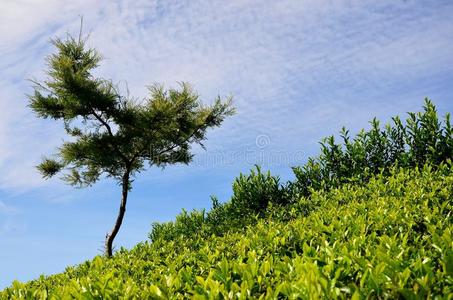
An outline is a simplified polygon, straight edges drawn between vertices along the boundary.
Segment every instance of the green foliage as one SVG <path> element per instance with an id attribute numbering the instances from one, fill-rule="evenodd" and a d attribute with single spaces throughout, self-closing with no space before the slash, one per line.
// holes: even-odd
<path id="1" fill-rule="evenodd" d="M 152 241 L 156 241 L 160 239 L 168 240 L 169 241 L 177 238 L 178 237 L 190 237 L 202 233 L 205 226 L 206 220 L 205 211 L 203 210 L 199 211 L 195 210 L 189 213 L 183 209 L 182 213 L 176 216 L 175 222 L 160 223 L 156 222 L 152 224 L 152 230 L 149 237 Z"/>
<path id="2" fill-rule="evenodd" d="M 212 209 L 208 212 L 195 210 L 189 213 L 185 210 L 177 216 L 175 221 L 164 223 L 154 223 L 149 237 L 153 242 L 159 239 L 170 241 L 179 236 L 187 236 L 193 233 L 201 236 L 208 237 L 213 234 L 216 235 L 224 235 L 232 231 L 237 231 L 246 226 L 255 223 L 259 218 L 267 214 L 267 210 L 270 205 L 277 205 L 288 204 L 289 196 L 285 194 L 286 190 L 280 183 L 280 179 L 269 172 L 263 173 L 260 167 L 256 166 L 249 174 L 242 174 L 233 181 L 233 195 L 230 202 L 224 203 L 220 203 L 217 198 L 212 197 Z"/>
<path id="3" fill-rule="evenodd" d="M 342 143 L 336 143 L 334 136 L 327 137 L 321 143 L 321 153 L 319 157 L 309 159 L 305 166 L 293 168 L 296 178 L 295 182 L 280 183 L 280 179 L 269 172 L 262 172 L 259 166 L 251 170 L 249 174 L 242 174 L 233 182 L 233 195 L 229 202 L 221 204 L 215 199 L 212 210 L 207 213 L 203 213 L 204 219 L 195 217 L 202 212 L 194 212 L 193 218 L 188 218 L 183 214 L 182 223 L 178 220 L 164 224 L 154 224 L 150 236 L 153 241 L 159 238 L 171 240 L 176 236 L 186 234 L 186 228 L 199 227 L 198 234 L 206 236 L 214 235 L 223 235 L 229 232 L 241 230 L 244 226 L 255 224 L 259 218 L 269 214 L 268 206 L 286 206 L 285 211 L 291 211 L 301 197 L 309 197 L 313 192 L 339 187 L 347 183 L 364 184 L 373 176 L 377 174 L 388 174 L 392 167 L 396 165 L 406 168 L 421 167 L 427 163 L 435 166 L 441 163 L 451 160 L 453 153 L 453 132 L 448 113 L 442 126 L 438 119 L 435 107 L 430 100 L 425 100 L 424 112 L 410 113 L 405 126 L 399 117 L 393 117 L 393 124 L 388 124 L 382 129 L 377 118 L 371 121 L 371 127 L 369 131 L 361 130 L 354 139 L 350 139 L 349 132 L 346 128 L 342 128 L 340 135 Z M 307 215 L 313 208 L 313 203 L 306 203 L 304 210 Z"/>
<path id="4" fill-rule="evenodd" d="M 54 160 L 46 158 L 44 158 L 42 162 L 39 166 L 37 166 L 38 171 L 42 174 L 44 178 L 49 178 L 60 172 L 64 165 Z"/>
<path id="5" fill-rule="evenodd" d="M 266 215 L 269 206 L 276 205 L 288 205 L 292 195 L 288 195 L 285 187 L 281 185 L 279 177 L 271 175 L 270 171 L 263 173 L 260 167 L 256 166 L 249 174 L 242 174 L 233 181 L 233 195 L 230 201 L 226 203 L 220 203 L 217 198 L 212 197 L 212 208 L 209 212 L 193 210 L 190 214 L 185 210 L 175 218 L 176 220 L 165 223 L 154 223 L 149 237 L 153 242 L 159 239 L 170 241 L 179 236 L 187 236 L 193 233 L 201 236 L 208 237 L 213 234 L 221 236 L 227 234 L 232 231 L 237 231 L 246 226 L 256 223 L 258 219 Z"/>
<path id="6" fill-rule="evenodd" d="M 154 242 L 158 240 L 165 241 L 171 241 L 182 236 L 187 236 L 196 235 L 207 238 L 213 235 L 221 236 L 229 234 L 231 232 L 238 232 L 246 226 L 254 223 L 258 220 L 258 216 L 252 215 L 250 210 L 242 212 L 230 202 L 225 203 L 221 203 L 214 197 L 212 197 L 213 205 L 211 210 L 207 212 L 203 211 L 194 210 L 189 213 L 183 209 L 181 214 L 177 215 L 175 220 L 170 222 L 160 223 L 156 222 L 152 224 L 152 229 L 149 235 L 150 240 Z"/>
<path id="7" fill-rule="evenodd" d="M 305 166 L 292 168 L 298 180 L 290 185 L 296 195 L 307 196 L 314 190 L 337 187 L 345 183 L 355 182 L 364 183 L 374 174 L 382 172 L 386 173 L 395 164 L 402 167 L 420 167 L 427 163 L 435 165 L 453 159 L 453 132 L 449 114 L 447 114 L 443 123 L 439 122 L 435 105 L 429 100 L 425 98 L 424 112 L 410 113 L 405 125 L 397 116 L 392 119 L 392 124 L 387 124 L 383 129 L 377 119 L 373 119 L 370 123 L 372 128 L 368 131 L 362 130 L 352 140 L 349 135 L 349 131 L 344 128 L 340 133 L 341 143 L 336 142 L 334 136 L 327 137 L 321 143 L 321 155 L 316 158 L 310 158 Z"/>
<path id="8" fill-rule="evenodd" d="M 85 186 L 95 183 L 103 173 L 121 181 L 126 170 L 130 169 L 131 174 L 143 170 L 145 162 L 162 167 L 168 164 L 191 162 L 190 145 L 196 143 L 201 145 L 206 136 L 207 129 L 221 125 L 225 117 L 235 113 L 229 98 L 223 103 L 219 97 L 212 106 L 204 106 L 197 95 L 187 83 L 182 83 L 179 89 L 165 90 L 162 86 L 154 85 L 149 87 L 149 96 L 141 102 L 121 95 L 118 87 L 109 80 L 93 77 L 92 72 L 101 63 L 101 55 L 94 49 L 85 47 L 85 40 L 69 37 L 65 40 L 56 39 L 52 42 L 58 51 L 48 58 L 48 79 L 42 83 L 36 82 L 34 94 L 30 96 L 30 107 L 39 117 L 50 118 L 63 121 L 67 134 L 72 137 L 71 142 L 66 142 L 60 147 L 55 159 L 47 159 L 37 168 L 47 177 L 51 177 L 64 168 L 68 171 L 63 178 L 73 185 Z"/>
<path id="9" fill-rule="evenodd" d="M 0 294 L 0 299 L 181 299 L 185 298 L 202 299 L 281 299 L 352 298 L 356 299 L 375 298 L 402 298 L 407 299 L 430 298 L 451 298 L 453 294 L 453 224 L 452 220 L 453 202 L 453 164 L 441 164 L 435 168 L 428 166 L 412 169 L 390 168 L 388 173 L 371 176 L 366 184 L 347 183 L 338 188 L 314 191 L 309 198 L 303 197 L 289 209 L 285 207 L 268 207 L 269 215 L 241 232 L 231 232 L 227 235 L 206 237 L 190 233 L 167 240 L 158 239 L 151 243 L 141 243 L 130 251 L 120 250 L 110 259 L 99 257 L 74 267 L 70 267 L 63 273 L 24 283 L 15 282 Z M 201 219 L 201 215 L 185 213 L 187 218 Z M 305 212 L 310 205 L 310 214 Z"/>
<path id="10" fill-rule="evenodd" d="M 213 205 L 210 211 L 183 211 L 174 221 L 161 224 L 155 223 L 149 237 L 153 243 L 144 242 L 129 251 L 122 249 L 111 259 L 99 257 L 74 267 L 70 267 L 63 273 L 24 283 L 15 282 L 0 294 L 0 298 L 13 299 L 65 299 L 70 298 L 93 299 L 186 299 L 284 299 L 351 298 L 355 299 L 382 298 L 416 299 L 420 298 L 451 299 L 453 295 L 453 165 L 451 161 L 453 148 L 452 128 L 448 114 L 443 123 L 439 122 L 434 105 L 427 99 L 422 113 L 410 113 L 405 125 L 396 117 L 382 129 L 378 120 L 372 120 L 370 131 L 361 131 L 352 141 L 347 130 L 343 128 L 340 135 L 342 144 L 336 143 L 333 136 L 325 139 L 321 144 L 321 156 L 308 159 L 307 165 L 294 169 L 297 181 L 284 184 L 269 172 L 263 173 L 258 166 L 248 174 L 242 174 L 234 181 L 232 200 L 222 204 L 212 196 Z M 58 164 L 47 162 L 45 167 L 51 170 L 60 168 Z"/>
<path id="11" fill-rule="evenodd" d="M 233 195 L 231 199 L 231 203 L 238 213 L 248 216 L 258 213 L 263 213 L 270 203 L 280 204 L 283 200 L 283 192 L 280 185 L 280 177 L 272 176 L 270 172 L 264 173 L 262 172 L 260 166 L 255 166 L 256 170 L 251 169 L 250 174 L 245 175 L 241 173 L 239 177 L 233 182 Z"/>
<path id="12" fill-rule="evenodd" d="M 69 37 L 65 40 L 56 39 L 52 42 L 57 51 L 48 58 L 48 79 L 41 83 L 35 82 L 34 93 L 29 96 L 31 109 L 40 117 L 60 120 L 71 139 L 63 143 L 53 158 L 45 158 L 37 168 L 46 179 L 64 171 L 62 179 L 72 185 L 79 187 L 89 186 L 97 182 L 102 175 L 116 179 L 122 187 L 122 198 L 118 216 L 114 227 L 106 238 L 106 252 L 109 257 L 112 253 L 112 243 L 120 228 L 126 208 L 128 191 L 132 188 L 132 179 L 136 174 L 145 169 L 145 165 L 163 167 L 169 164 L 183 163 L 187 164 L 192 160 L 191 145 L 198 144 L 202 146 L 209 128 L 220 126 L 226 117 L 235 113 L 230 100 L 222 101 L 219 96 L 211 106 L 203 105 L 198 96 L 187 83 L 182 83 L 179 89 L 165 89 L 160 85 L 149 86 L 149 96 L 141 101 L 121 95 L 119 89 L 112 81 L 94 77 L 92 73 L 101 61 L 101 55 L 94 49 L 87 48 L 83 39 Z"/>

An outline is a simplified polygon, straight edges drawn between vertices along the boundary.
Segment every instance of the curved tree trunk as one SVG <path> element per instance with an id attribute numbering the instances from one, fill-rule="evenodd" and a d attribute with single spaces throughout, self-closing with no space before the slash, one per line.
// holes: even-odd
<path id="1" fill-rule="evenodd" d="M 122 196 L 118 215 L 116 221 L 116 222 L 111 232 L 106 235 L 105 246 L 105 253 L 107 257 L 111 257 L 113 253 L 112 247 L 113 243 L 113 241 L 115 238 L 121 226 L 124 216 L 126 209 L 127 199 L 129 188 L 129 170 L 128 172 L 127 170 L 122 179 Z"/>

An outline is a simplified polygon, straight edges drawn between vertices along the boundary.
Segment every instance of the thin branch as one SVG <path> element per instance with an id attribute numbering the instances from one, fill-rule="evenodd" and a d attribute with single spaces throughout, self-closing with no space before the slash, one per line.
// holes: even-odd
<path id="1" fill-rule="evenodd" d="M 94 117 L 105 127 L 109 135 L 113 138 L 114 138 L 114 135 L 110 125 L 100 116 L 97 114 L 93 108 L 91 108 L 91 112 Z M 112 143 L 114 148 L 124 161 L 128 163 L 130 162 L 126 155 L 123 154 L 116 143 Z"/>
<path id="2" fill-rule="evenodd" d="M 206 126 L 206 124 L 202 124 L 202 125 L 195 129 L 185 140 L 180 143 L 172 145 L 172 146 L 165 149 L 159 152 L 157 155 L 160 155 L 164 153 L 172 150 L 179 146 L 180 146 L 185 143 L 189 141 L 195 134 L 205 126 Z"/>
<path id="3" fill-rule="evenodd" d="M 80 16 L 80 26 L 79 33 L 78 42 L 80 45 L 82 37 L 83 25 L 83 16 L 84 15 Z"/>

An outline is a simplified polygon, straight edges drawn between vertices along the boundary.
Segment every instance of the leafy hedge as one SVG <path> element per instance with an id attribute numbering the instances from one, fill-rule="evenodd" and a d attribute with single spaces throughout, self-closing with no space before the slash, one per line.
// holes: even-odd
<path id="1" fill-rule="evenodd" d="M 206 237 L 195 232 L 178 236 L 172 240 L 158 239 L 151 243 L 141 243 L 130 251 L 120 250 L 110 259 L 101 256 L 75 267 L 69 267 L 64 273 L 39 279 L 25 284 L 16 282 L 0 294 L 1 299 L 149 299 L 241 299 L 250 298 L 273 299 L 344 298 L 399 298 L 410 299 L 442 297 L 450 299 L 453 295 L 453 224 L 452 220 L 453 190 L 453 164 L 442 164 L 435 168 L 429 167 L 408 169 L 392 168 L 385 174 L 373 175 L 366 184 L 345 184 L 338 188 L 314 191 L 309 198 L 304 197 L 289 207 L 267 207 L 268 215 L 240 232 L 232 232 L 227 235 Z"/>
<path id="2" fill-rule="evenodd" d="M 189 236 L 194 232 L 207 236 L 215 234 L 220 236 L 256 223 L 259 218 L 266 215 L 269 206 L 290 206 L 299 201 L 300 197 L 308 197 L 315 191 L 332 189 L 347 183 L 364 184 L 373 176 L 380 173 L 387 174 L 393 166 L 408 168 L 421 167 L 428 163 L 434 167 L 453 158 L 453 128 L 448 114 L 440 121 L 434 104 L 426 98 L 422 112 L 409 113 L 405 124 L 397 117 L 392 118 L 393 123 L 380 128 L 380 123 L 376 118 L 371 121 L 371 130 L 361 130 L 353 139 L 344 127 L 340 133 L 342 143 L 336 143 L 334 136 L 327 137 L 321 143 L 321 155 L 315 158 L 309 158 L 305 166 L 292 168 L 297 180 L 282 184 L 279 178 L 261 170 L 258 166 L 248 174 L 242 174 L 233 182 L 233 195 L 230 201 L 221 203 L 213 196 L 213 207 L 209 212 L 195 210 L 189 213 L 185 211 L 177 217 L 175 221 L 161 224 L 155 223 L 149 236 L 151 240 L 164 239 L 169 241 L 180 235 Z"/>
<path id="3" fill-rule="evenodd" d="M 352 140 L 349 135 L 349 131 L 343 127 L 340 133 L 341 143 L 336 143 L 334 135 L 327 137 L 321 143 L 321 155 L 316 158 L 310 158 L 307 164 L 293 169 L 297 179 L 292 186 L 297 194 L 307 196 L 312 189 L 316 190 L 337 187 L 344 183 L 355 182 L 365 182 L 373 175 L 382 171 L 386 173 L 394 165 L 407 168 L 420 167 L 428 163 L 434 166 L 453 158 L 453 129 L 450 118 L 450 114 L 446 114 L 443 122 L 439 121 L 439 117 L 435 106 L 429 99 L 425 99 L 425 103 L 423 107 L 423 112 L 414 113 L 410 112 L 404 124 L 398 116 L 392 118 L 392 123 L 386 124 L 382 129 L 379 122 L 375 117 L 370 123 L 372 128 L 368 131 L 361 130 Z"/>
<path id="4" fill-rule="evenodd" d="M 242 174 L 233 182 L 233 195 L 230 201 L 226 203 L 220 203 L 216 197 L 212 197 L 212 209 L 208 212 L 195 210 L 188 212 L 184 210 L 176 217 L 175 221 L 163 223 L 153 223 L 151 232 L 148 237 L 153 241 L 160 239 L 164 239 L 170 241 L 179 236 L 190 236 L 196 233 L 207 237 L 212 234 L 219 235 L 223 235 L 233 231 L 241 230 L 246 226 L 255 223 L 259 217 L 263 217 L 268 206 L 274 204 L 282 204 L 286 190 L 280 183 L 280 179 L 269 172 L 263 173 L 260 167 L 256 165 L 256 170 L 251 170 L 250 174 Z"/>

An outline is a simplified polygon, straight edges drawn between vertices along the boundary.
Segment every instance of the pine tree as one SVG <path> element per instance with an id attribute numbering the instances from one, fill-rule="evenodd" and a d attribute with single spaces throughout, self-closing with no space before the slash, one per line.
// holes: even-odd
<path id="1" fill-rule="evenodd" d="M 52 41 L 57 51 L 48 57 L 48 79 L 42 82 L 35 81 L 34 93 L 29 96 L 31 109 L 41 118 L 48 118 L 61 121 L 70 139 L 62 144 L 51 158 L 45 158 L 37 168 L 46 179 L 63 172 L 62 179 L 74 186 L 83 187 L 91 186 L 103 176 L 114 178 L 120 184 L 122 191 L 119 212 L 113 229 L 106 235 L 105 250 L 107 256 L 112 256 L 112 248 L 113 242 L 121 226 L 126 209 L 127 200 L 133 178 L 148 165 L 158 167 L 179 163 L 187 164 L 192 160 L 191 145 L 198 144 L 204 147 L 202 143 L 206 138 L 206 133 L 209 128 L 220 126 L 226 117 L 235 113 L 230 98 L 223 101 L 219 96 L 211 106 L 203 105 L 198 96 L 187 83 L 183 83 L 176 89 L 165 89 L 159 85 L 149 86 L 149 96 L 141 102 L 122 95 L 118 87 L 110 80 L 93 77 L 92 72 L 100 63 L 101 57 L 97 50 L 86 46 L 86 39 L 69 37 L 65 39 L 56 39 Z"/>

